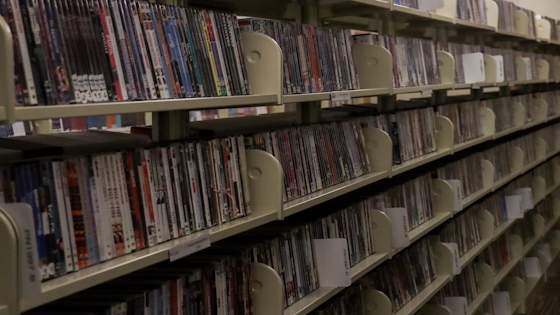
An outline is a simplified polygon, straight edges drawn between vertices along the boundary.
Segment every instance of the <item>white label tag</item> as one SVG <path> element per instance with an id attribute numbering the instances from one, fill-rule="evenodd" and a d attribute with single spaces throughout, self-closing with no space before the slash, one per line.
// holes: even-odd
<path id="1" fill-rule="evenodd" d="M 546 261 L 546 266 L 549 266 L 552 261 L 552 255 L 551 251 L 550 244 L 546 243 L 538 243 L 536 246 L 536 250 L 542 253 Z"/>
<path id="2" fill-rule="evenodd" d="M 392 246 L 395 248 L 400 248 L 410 246 L 408 217 L 408 213 L 406 208 L 388 208 L 384 211 L 390 219 L 392 224 Z"/>
<path id="3" fill-rule="evenodd" d="M 211 246 L 211 242 L 208 233 L 203 233 L 203 234 L 193 239 L 177 245 L 173 246 L 169 251 L 169 258 L 171 262 L 172 262 L 190 255 Z"/>
<path id="4" fill-rule="evenodd" d="M 528 187 L 523 187 L 518 189 L 517 188 L 517 193 L 521 195 L 522 201 L 522 210 L 525 211 L 530 210 L 534 208 L 534 204 L 533 197 L 532 188 Z"/>
<path id="5" fill-rule="evenodd" d="M 495 55 L 497 56 L 492 56 L 496 62 L 496 82 L 504 82 L 505 79 L 504 70 L 503 56 L 499 55 Z"/>
<path id="6" fill-rule="evenodd" d="M 536 257 L 525 257 L 523 261 L 526 274 L 527 277 L 532 278 L 540 278 L 542 275 L 542 273 L 539 259 Z"/>
<path id="7" fill-rule="evenodd" d="M 460 262 L 460 258 L 458 244 L 456 243 L 444 243 L 451 251 L 453 255 L 453 275 L 459 275 L 461 272 Z"/>
<path id="8" fill-rule="evenodd" d="M 465 83 L 469 83 L 484 82 L 485 80 L 485 72 L 483 54 L 479 52 L 477 53 L 463 54 L 462 62 L 464 71 Z"/>
<path id="9" fill-rule="evenodd" d="M 421 96 L 428 96 L 432 95 L 433 92 L 431 88 L 429 88 L 421 90 Z"/>
<path id="10" fill-rule="evenodd" d="M 451 185 L 453 193 L 453 208 L 454 212 L 458 212 L 462 210 L 463 209 L 462 204 L 463 197 L 462 192 L 462 184 L 460 180 L 454 179 L 448 179 L 447 182 Z"/>
<path id="11" fill-rule="evenodd" d="M 492 295 L 492 300 L 494 315 L 511 315 L 512 311 L 511 310 L 511 304 L 509 294 L 509 292 L 494 292 Z"/>
<path id="12" fill-rule="evenodd" d="M 445 7 L 444 6 L 444 1 L 442 0 L 418 0 L 418 9 L 424 11 L 431 11 Z"/>
<path id="13" fill-rule="evenodd" d="M 36 299 L 41 296 L 41 276 L 38 257 L 37 245 L 34 221 L 32 208 L 27 204 L 17 203 L 11 204 L 2 204 L 1 207 L 14 221 L 18 237 L 17 237 L 19 252 L 19 284 L 20 288 L 19 297 L 26 300 Z"/>
<path id="14" fill-rule="evenodd" d="M 347 91 L 339 91 L 331 92 L 331 100 L 335 102 L 350 102 L 351 100 L 350 91 L 346 90 Z"/>
<path id="15" fill-rule="evenodd" d="M 347 239 L 337 238 L 339 239 L 315 239 L 314 244 L 315 264 L 316 262 L 320 288 L 321 287 L 347 287 L 351 285 L 350 265 Z"/>
<path id="16" fill-rule="evenodd" d="M 526 68 L 526 72 L 527 76 L 526 80 L 531 80 L 533 79 L 532 76 L 531 59 L 528 57 L 522 57 L 524 58 L 520 58 L 525 62 Z"/>
<path id="17" fill-rule="evenodd" d="M 444 305 L 450 310 L 452 315 L 466 315 L 467 313 L 467 309 L 468 305 L 466 297 L 445 297 L 444 300 Z"/>
<path id="18" fill-rule="evenodd" d="M 524 214 L 523 210 L 522 209 L 522 197 L 519 195 L 514 195 L 510 196 L 505 196 L 506 202 L 506 206 L 508 217 L 508 219 L 514 219 L 523 218 Z"/>

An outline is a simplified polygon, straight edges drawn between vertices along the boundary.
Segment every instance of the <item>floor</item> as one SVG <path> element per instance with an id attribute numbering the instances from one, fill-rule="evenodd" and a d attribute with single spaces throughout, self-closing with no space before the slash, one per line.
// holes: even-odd
<path id="1" fill-rule="evenodd" d="M 548 281 L 536 288 L 527 301 L 527 315 L 551 315 L 560 314 L 560 259 L 556 258 L 549 268 Z"/>

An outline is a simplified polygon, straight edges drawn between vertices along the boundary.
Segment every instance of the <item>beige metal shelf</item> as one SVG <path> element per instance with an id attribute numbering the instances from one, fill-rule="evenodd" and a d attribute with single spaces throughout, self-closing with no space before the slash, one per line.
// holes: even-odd
<path id="1" fill-rule="evenodd" d="M 467 306 L 466 315 L 472 315 L 481 307 L 488 297 L 490 297 L 491 293 L 492 292 L 482 292 L 477 295 L 477 297 Z"/>
<path id="2" fill-rule="evenodd" d="M 277 95 L 248 95 L 246 96 L 212 97 L 210 98 L 192 98 L 165 100 L 118 102 L 87 104 L 61 105 L 26 107 L 17 107 L 15 110 L 15 120 L 20 121 L 39 120 L 44 119 L 107 115 L 148 112 L 155 112 L 185 110 L 200 110 L 245 106 L 249 107 L 252 106 L 273 105 L 277 104 Z"/>
<path id="3" fill-rule="evenodd" d="M 373 172 L 348 181 L 342 183 L 316 192 L 294 200 L 289 202 L 284 203 L 283 214 L 286 217 L 297 213 L 314 206 L 343 195 L 347 193 L 389 177 L 389 171 L 383 171 L 379 172 Z"/>
<path id="4" fill-rule="evenodd" d="M 393 166 L 391 173 L 392 177 L 405 172 L 420 166 L 424 165 L 433 161 L 452 154 L 452 149 L 438 149 L 437 151 L 432 153 L 428 154 L 406 161 L 401 164 Z"/>

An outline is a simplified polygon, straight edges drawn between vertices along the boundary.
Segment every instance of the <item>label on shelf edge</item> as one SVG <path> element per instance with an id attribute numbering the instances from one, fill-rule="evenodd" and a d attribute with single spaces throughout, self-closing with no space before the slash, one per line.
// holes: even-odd
<path id="1" fill-rule="evenodd" d="M 169 249 L 169 260 L 172 262 L 190 255 L 211 246 L 211 243 L 209 233 L 202 233 L 201 235 L 195 238 L 174 246 Z"/>
<path id="2" fill-rule="evenodd" d="M 344 91 L 335 91 L 331 92 L 331 101 L 336 102 L 350 102 L 351 100 L 350 91 L 346 90 Z"/>
<path id="3" fill-rule="evenodd" d="M 421 95 L 422 96 L 427 96 L 432 94 L 433 92 L 434 91 L 430 88 L 426 88 L 428 89 L 422 89 L 420 93 Z"/>

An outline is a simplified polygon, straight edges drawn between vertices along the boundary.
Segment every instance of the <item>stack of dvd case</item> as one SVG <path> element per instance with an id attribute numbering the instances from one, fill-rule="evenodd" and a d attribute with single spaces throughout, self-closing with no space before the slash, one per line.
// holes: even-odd
<path id="1" fill-rule="evenodd" d="M 508 220 L 507 211 L 505 201 L 505 195 L 503 190 L 498 190 L 478 203 L 480 209 L 486 210 L 490 212 L 494 218 L 494 227 L 497 227 Z"/>
<path id="2" fill-rule="evenodd" d="M 517 80 L 516 68 L 514 51 L 510 49 L 497 48 L 485 46 L 483 48 L 483 52 L 492 56 L 502 56 L 503 58 L 504 79 L 505 82 L 513 82 Z M 503 3 L 508 3 L 510 2 L 503 1 Z"/>
<path id="3" fill-rule="evenodd" d="M 340 314 L 349 315 L 363 315 L 362 297 L 360 288 L 357 286 L 351 286 L 336 296 L 330 299 L 324 304 L 319 308 L 311 313 L 311 315 L 336 315 Z"/>
<path id="4" fill-rule="evenodd" d="M 235 15 L 221 12 L 123 0 L 67 1 L 40 0 L 23 2 L 15 1 L 3 1 L 1 11 L 10 23 L 14 39 L 16 94 L 16 105 L 45 105 L 115 101 L 167 99 L 197 97 L 240 95 L 250 94 L 239 38 L 239 28 Z"/>
<path id="5" fill-rule="evenodd" d="M 290 128 L 256 134 L 245 138 L 250 148 L 267 151 L 278 159 L 283 168 L 284 174 L 284 201 L 291 201 L 327 187 L 342 183 L 370 172 L 371 167 L 365 150 L 364 139 L 361 129 L 361 123 L 357 120 L 317 124 Z"/>
<path id="6" fill-rule="evenodd" d="M 494 0 L 498 5 L 499 14 L 498 19 L 498 29 L 502 31 L 513 32 L 515 31 L 514 13 L 517 9 L 515 3 L 505 0 Z"/>
<path id="7" fill-rule="evenodd" d="M 547 196 L 544 201 L 540 203 L 535 206 L 535 211 L 544 218 L 547 223 L 552 221 L 554 219 L 555 215 L 554 211 L 555 201 L 559 199 L 558 198 L 560 195 L 560 190 L 557 189 L 553 191 L 551 195 Z"/>
<path id="8" fill-rule="evenodd" d="M 251 18 L 239 20 L 241 30 L 245 32 L 255 32 L 264 34 L 276 40 L 282 51 L 284 58 L 283 67 L 284 71 L 284 94 L 296 94 L 359 89 L 359 84 L 353 57 L 351 30 L 335 29 L 295 23 L 285 21 Z"/>
<path id="9" fill-rule="evenodd" d="M 358 44 L 380 45 L 385 48 L 391 53 L 393 61 L 393 78 L 394 82 L 393 87 L 397 88 L 440 84 L 437 60 L 436 55 L 436 48 L 434 42 L 430 40 L 397 36 L 369 34 L 359 35 L 354 36 L 354 41 Z"/>
<path id="10" fill-rule="evenodd" d="M 462 196 L 465 198 L 478 191 L 483 189 L 482 170 L 482 157 L 481 153 L 475 153 L 446 165 L 437 169 L 437 177 L 444 180 L 450 180 L 455 179 L 460 180 L 462 189 Z"/>
<path id="11" fill-rule="evenodd" d="M 507 235 L 503 234 L 486 248 L 486 249 L 477 256 L 476 261 L 482 263 L 486 263 L 497 273 L 513 259 L 513 255 L 510 248 L 508 241 Z"/>
<path id="12" fill-rule="evenodd" d="M 534 134 L 529 134 L 524 136 L 523 136 L 513 140 L 514 146 L 515 146 L 521 149 L 525 154 L 524 164 L 526 165 L 531 163 L 535 161 L 536 159 L 536 152 L 535 145 L 536 141 L 535 136 Z"/>
<path id="13" fill-rule="evenodd" d="M 231 221 L 251 213 L 251 207 L 243 136 L 194 142 L 174 143 L 169 145 L 121 152 L 89 155 L 4 167 L 0 169 L 1 189 L 1 203 L 24 202 L 32 207 L 43 280 L 55 277 L 147 247 Z"/>
<path id="14" fill-rule="evenodd" d="M 508 183 L 503 189 L 503 190 L 506 195 L 514 195 L 518 194 L 518 189 L 521 188 L 528 187 L 532 187 L 533 174 L 531 173 L 526 173 L 526 174 Z"/>
<path id="15" fill-rule="evenodd" d="M 226 254 L 232 250 L 218 254 L 191 256 L 188 261 L 182 260 L 177 261 L 172 264 L 166 263 L 156 265 L 78 293 L 33 310 L 29 314 L 43 315 L 66 314 L 86 315 L 97 314 L 216 314 L 251 315 L 251 295 L 249 279 L 250 275 L 250 260 L 248 251 L 241 251 L 237 254 Z"/>
<path id="16" fill-rule="evenodd" d="M 480 209 L 479 205 L 475 205 L 462 212 L 453 220 L 447 223 L 439 230 L 440 240 L 445 243 L 454 243 L 458 244 L 459 251 L 459 255 L 462 256 L 481 241 L 481 239 L 478 222 L 476 217 Z"/>
<path id="17" fill-rule="evenodd" d="M 531 241 L 535 237 L 535 233 L 533 221 L 530 214 L 522 219 L 515 222 L 515 224 L 507 231 L 518 236 L 522 239 L 523 244 L 525 245 Z"/>
<path id="18" fill-rule="evenodd" d="M 457 19 L 465 20 L 479 24 L 487 24 L 486 9 L 486 4 L 484 0 L 457 0 Z"/>
<path id="19" fill-rule="evenodd" d="M 490 109 L 494 112 L 495 116 L 495 131 L 498 132 L 504 131 L 514 127 L 514 120 L 512 106 L 512 101 L 511 97 L 504 97 L 500 98 L 489 99 L 481 102 L 481 106 L 486 107 Z"/>
<path id="20" fill-rule="evenodd" d="M 487 160 L 491 162 L 494 167 L 494 181 L 497 181 L 513 173 L 512 157 L 512 144 L 508 142 L 497 145 L 487 150 L 482 153 L 482 157 Z"/>
<path id="21" fill-rule="evenodd" d="M 433 218 L 435 214 L 432 196 L 433 191 L 431 174 L 426 174 L 404 182 L 403 183 L 390 188 L 382 193 L 377 197 L 378 203 L 375 208 L 385 212 L 393 210 L 390 208 L 406 208 L 408 213 L 408 225 L 411 230 L 418 227 Z"/>
<path id="22" fill-rule="evenodd" d="M 242 236 L 238 239 L 225 241 L 224 248 L 237 247 L 250 248 L 252 261 L 269 265 L 279 274 L 283 281 L 285 291 L 284 302 L 285 307 L 290 306 L 319 287 L 319 279 L 317 274 L 313 240 L 317 239 L 340 238 L 346 239 L 348 243 L 348 256 L 351 267 L 376 252 L 375 251 L 370 223 L 370 214 L 374 209 L 374 200 L 372 196 L 368 199 L 351 205 L 339 210 L 333 211 L 328 215 L 301 225 L 294 225 L 293 223 L 275 224 L 253 231 L 249 231 L 246 236 Z M 255 240 L 256 236 L 262 240 Z"/>
<path id="23" fill-rule="evenodd" d="M 437 107 L 437 113 L 448 118 L 452 121 L 454 128 L 454 143 L 459 144 L 482 136 L 482 125 L 480 119 L 480 107 L 478 102 L 474 101 L 470 102 L 465 102 L 457 104 L 443 105 Z"/>
<path id="24" fill-rule="evenodd" d="M 479 295 L 479 280 L 474 263 L 470 263 L 462 269 L 460 274 L 454 277 L 453 281 L 444 286 L 434 297 L 435 298 L 431 300 L 436 303 L 444 306 L 446 297 L 465 297 L 468 305 Z"/>
<path id="25" fill-rule="evenodd" d="M 401 111 L 389 116 L 389 120 L 392 126 L 391 132 L 397 131 L 397 136 L 393 135 L 393 139 L 398 138 L 400 157 L 396 164 L 397 164 L 437 151 L 436 140 L 435 123 L 434 112 L 432 108 L 423 108 L 405 111 Z"/>
<path id="26" fill-rule="evenodd" d="M 392 260 L 381 265 L 365 276 L 361 278 L 358 282 L 362 289 L 375 289 L 381 291 L 388 296 L 392 304 L 394 313 L 399 310 L 437 278 L 436 268 L 431 245 L 427 239 L 423 239 L 416 242 L 400 253 L 394 256 Z"/>

